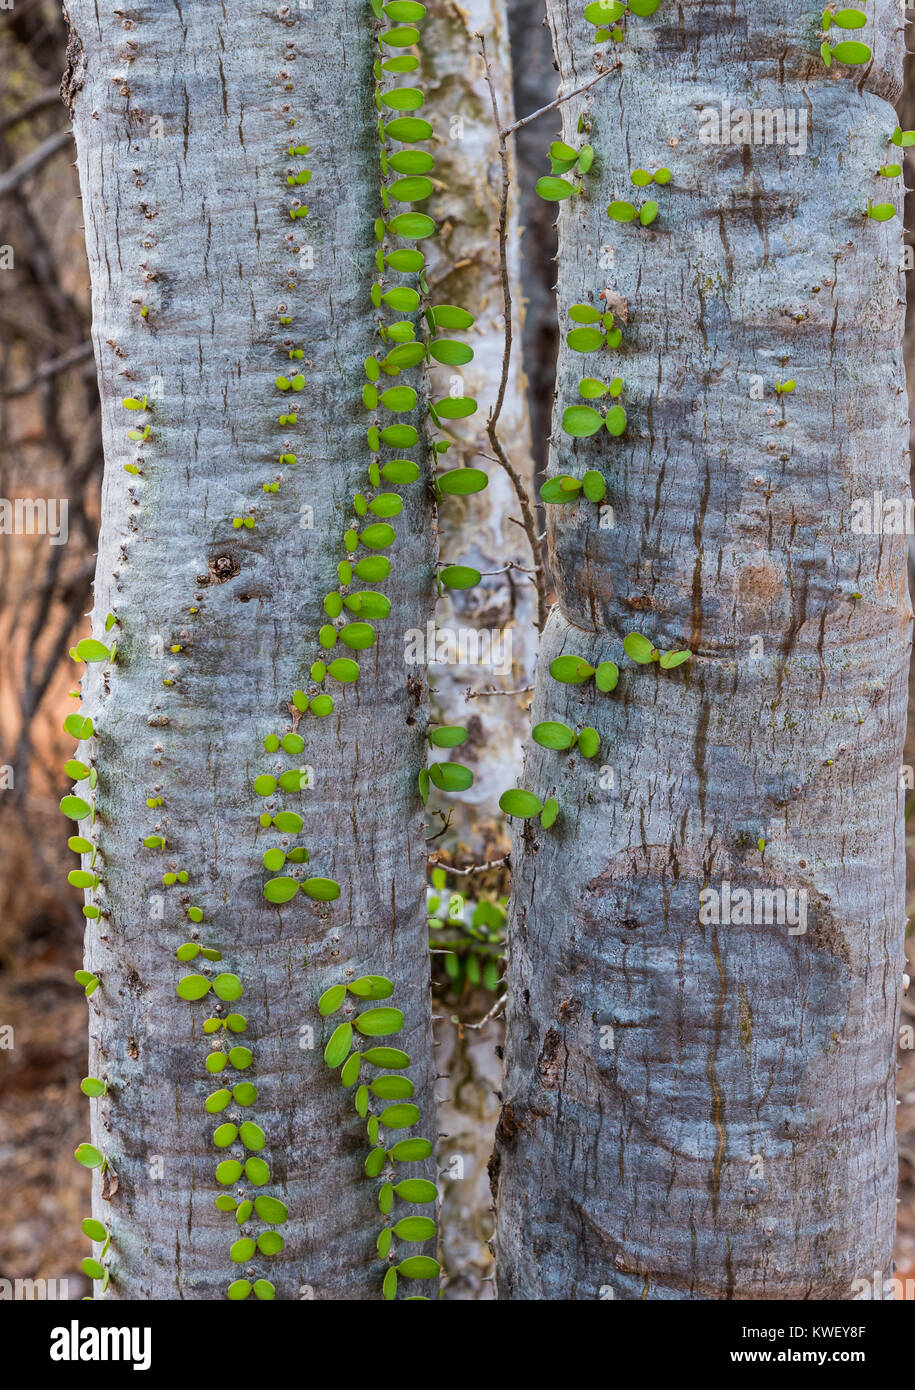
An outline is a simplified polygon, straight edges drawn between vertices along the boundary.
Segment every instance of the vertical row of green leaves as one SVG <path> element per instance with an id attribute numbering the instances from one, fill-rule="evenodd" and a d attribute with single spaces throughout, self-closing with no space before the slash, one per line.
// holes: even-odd
<path id="1" fill-rule="evenodd" d="M 68 837 L 68 847 L 80 857 L 80 867 L 68 872 L 68 882 L 84 894 L 82 913 L 88 921 L 101 917 L 101 907 L 94 897 L 103 883 L 96 869 L 98 845 L 94 837 L 97 814 L 96 792 L 98 783 L 98 772 L 94 756 L 86 747 L 95 736 L 93 720 L 73 711 L 63 722 L 63 731 L 75 739 L 78 746 L 65 765 L 64 771 L 74 784 L 70 792 L 61 799 L 60 810 L 70 821 L 88 823 L 78 827 L 88 830 L 88 834 L 76 833 Z M 81 1268 L 88 1278 L 101 1284 L 102 1294 L 107 1290 L 110 1280 L 110 1266 L 106 1259 L 111 1245 L 111 1230 L 89 1216 L 81 1224 L 82 1232 L 102 1249 L 81 1260 Z M 109 647 L 97 639 L 84 638 L 69 651 L 71 659 L 79 663 L 112 665 L 116 657 L 116 643 Z M 75 1148 L 74 1157 L 81 1166 L 104 1175 L 109 1169 L 108 1156 L 86 1141 Z M 102 1078 L 87 1076 L 80 1083 L 81 1092 L 92 1101 L 108 1095 L 108 1082 Z M 100 979 L 92 972 L 78 969 L 73 977 L 89 999 L 100 986 Z M 117 621 L 110 613 L 106 621 L 106 632 L 110 632 Z M 78 698 L 81 691 L 75 690 L 70 694 Z"/>
<path id="2" fill-rule="evenodd" d="M 204 1062 L 207 1075 L 220 1078 L 222 1084 L 208 1096 L 203 1107 L 208 1117 L 227 1116 L 216 1123 L 211 1137 L 214 1148 L 224 1154 L 215 1167 L 216 1183 L 225 1190 L 214 1199 L 217 1210 L 235 1216 L 237 1233 L 229 1252 L 231 1262 L 240 1267 L 278 1255 L 284 1247 L 284 1236 L 275 1228 L 287 1222 L 287 1209 L 279 1199 L 260 1190 L 271 1182 L 270 1167 L 263 1155 L 268 1139 L 263 1129 L 247 1114 L 258 1098 L 257 1088 L 250 1079 L 254 1051 L 241 1040 L 249 1027 L 245 1016 L 231 1007 L 243 997 L 242 980 L 235 974 L 224 972 L 212 979 L 200 972 L 183 975 L 176 988 L 179 997 L 193 1004 L 212 995 L 218 1001 L 212 1015 L 203 1022 L 203 1034 L 214 1042 Z M 243 1301 L 251 1296 L 264 1302 L 275 1299 L 275 1285 L 265 1276 L 250 1278 L 252 1271 L 248 1268 L 227 1287 L 229 1301 Z M 222 953 L 190 941 L 178 949 L 177 958 L 182 964 L 202 956 L 209 961 L 219 961 Z"/>
<path id="3" fill-rule="evenodd" d="M 437 1278 L 441 1270 L 436 1258 L 410 1250 L 436 1237 L 436 1221 L 421 1210 L 435 1205 L 438 1189 L 430 1180 L 410 1176 L 409 1165 L 427 1160 L 434 1152 L 430 1139 L 406 1134 L 421 1118 L 412 1081 L 404 1073 L 411 1063 L 410 1055 L 386 1041 L 403 1030 L 404 1016 L 398 1008 L 377 1002 L 391 999 L 395 985 L 385 976 L 371 975 L 329 987 L 317 1003 L 321 1017 L 330 1018 L 346 1008 L 346 1017 L 333 1028 L 324 1048 L 325 1065 L 338 1072 L 341 1085 L 352 1091 L 355 1111 L 365 1125 L 369 1148 L 364 1165 L 365 1176 L 375 1184 L 376 1200 L 383 1222 L 375 1247 L 384 1271 L 380 1277 L 382 1298 L 388 1302 L 396 1299 L 400 1285 L 405 1281 Z M 408 1299 L 427 1301 L 423 1295 L 407 1294 Z M 370 1005 L 357 1013 L 357 1005 Z"/>

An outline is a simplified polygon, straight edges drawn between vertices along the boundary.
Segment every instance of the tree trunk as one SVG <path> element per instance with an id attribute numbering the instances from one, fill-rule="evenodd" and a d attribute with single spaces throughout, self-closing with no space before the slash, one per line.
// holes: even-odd
<path id="1" fill-rule="evenodd" d="M 822 64 L 818 15 L 783 0 L 689 0 L 625 22 L 625 41 L 595 48 L 582 8 L 549 1 L 564 93 L 589 79 L 596 51 L 621 68 L 564 109 L 564 140 L 579 145 L 578 114 L 587 111 L 600 162 L 560 212 L 560 328 L 574 303 L 616 307 L 620 351 L 582 356 L 562 346 L 550 472 L 602 472 L 614 518 L 585 498 L 550 508 L 552 565 L 559 595 L 541 655 L 533 718 L 596 727 L 602 743 L 596 759 L 529 746 L 524 786 L 562 806 L 555 828 L 516 822 L 506 1083 L 493 1168 L 499 1191 L 498 1280 L 503 1299 L 851 1299 L 855 1280 L 890 1274 L 894 1221 L 894 1043 L 902 963 L 904 846 L 899 789 L 909 635 L 905 536 L 855 533 L 853 499 L 908 498 L 899 218 L 883 223 L 862 216 L 869 198 L 901 204 L 900 181 L 875 174 L 890 154 L 904 42 L 896 3 L 867 5 L 867 30 L 827 37 L 865 41 L 874 52 L 868 67 Z M 730 107 L 809 115 L 808 146 L 699 142 L 703 110 Z M 629 424 L 623 437 L 570 438 L 561 425 L 583 376 L 621 376 Z M 621 667 L 613 693 L 552 679 L 549 664 L 562 653 Z M 662 650 L 690 648 L 693 660 L 672 670 L 623 657 L 622 638 L 638 631 Z M 783 892 L 753 907 L 753 923 L 725 910 L 725 887 Z M 612 199 L 660 205 L 656 223 L 618 223 L 605 214 Z M 669 166 L 671 183 L 634 189 L 630 171 Z M 798 921 L 770 920 L 779 901 Z"/>
<path id="2" fill-rule="evenodd" d="M 91 1069 L 110 1089 L 93 1102 L 92 1142 L 106 1153 L 119 1182 L 95 1181 L 94 1214 L 112 1227 L 110 1298 L 219 1299 L 234 1278 L 271 1280 L 279 1297 L 377 1298 L 383 1271 L 374 1244 L 384 1220 L 362 1166 L 368 1146 L 351 1098 L 321 1058 L 333 1021 L 318 1017 L 317 999 L 330 984 L 370 973 L 390 976 L 407 1025 L 394 1042 L 408 1051 L 425 1135 L 434 1140 L 425 909 L 426 846 L 416 775 L 425 760 L 426 682 L 403 662 L 403 630 L 424 627 L 433 612 L 433 531 L 424 481 L 405 488 L 387 592 L 394 606 L 354 684 L 312 681 L 311 662 L 326 654 L 317 644 L 324 595 L 335 592 L 355 493 L 368 490 L 364 359 L 379 350 L 370 291 L 375 276 L 378 158 L 373 73 L 376 25 L 368 4 L 280 8 L 264 16 L 237 0 L 101 19 L 89 0 L 70 0 L 70 73 L 93 296 L 107 467 L 92 632 L 103 639 L 106 614 L 116 615 L 117 663 L 90 666 L 82 707 L 97 727 L 90 749 L 98 769 L 96 830 L 102 918 L 88 924 L 86 962 L 102 983 L 90 997 Z M 222 952 L 221 963 L 202 969 L 241 977 L 248 1032 L 225 1043 L 251 1046 L 251 1068 L 209 1076 L 203 1059 L 222 1044 L 202 1032 L 214 1005 L 177 998 L 177 979 L 201 968 L 176 962 L 176 948 L 193 940 Z M 279 1198 L 289 1207 L 282 1253 L 233 1265 L 228 1249 L 241 1232 L 213 1200 L 238 1189 Z M 212 1145 L 217 1124 L 251 1119 L 265 1130 L 270 1184 L 218 1186 L 213 1169 L 237 1152 Z M 266 903 L 264 851 L 307 845 L 311 862 L 279 873 L 337 880 L 340 899 Z M 333 695 L 331 717 L 302 716 L 305 752 L 265 752 L 265 738 L 293 729 L 295 690 Z M 314 770 L 304 794 L 255 795 L 254 778 L 302 765 Z M 206 1114 L 207 1093 L 251 1078 L 259 1092 L 254 1106 Z M 300 810 L 303 836 L 263 828 L 259 815 Z M 137 476 L 123 470 L 137 460 L 125 430 L 149 422 Z M 274 383 L 301 370 L 308 382 L 300 397 Z M 306 165 L 314 172 L 308 188 L 287 187 L 288 176 Z M 122 399 L 152 397 L 149 414 L 125 412 Z M 308 218 L 290 218 L 297 191 L 313 206 Z M 399 1177 L 433 1176 L 429 1163 L 413 1163 Z M 163 874 L 181 871 L 190 881 L 163 888 Z M 422 441 L 414 455 L 428 478 L 428 452 Z M 203 909 L 200 927 L 184 921 L 188 907 Z M 277 421 L 299 401 L 295 426 Z M 153 835 L 165 836 L 165 850 L 143 847 Z"/>
<path id="3" fill-rule="evenodd" d="M 480 635 L 457 649 L 465 660 L 432 661 L 433 711 L 442 722 L 466 725 L 470 733 L 460 758 L 474 770 L 474 786 L 463 795 L 449 833 L 437 846 L 471 849 L 483 860 L 507 848 L 498 798 L 520 764 L 526 696 L 466 700 L 467 689 L 521 689 L 531 684 L 536 657 L 536 591 L 528 575 L 505 567 L 511 559 L 530 569 L 531 555 L 523 529 L 508 519 L 519 514 L 518 500 L 508 476 L 492 459 L 485 426 L 498 390 L 504 347 L 504 322 L 498 251 L 500 176 L 497 139 L 477 35 L 485 34 L 496 75 L 503 123 L 513 121 L 509 33 L 503 0 L 472 0 L 466 5 L 441 0 L 429 6 L 430 90 L 442 115 L 437 171 L 447 190 L 439 197 L 443 228 L 430 257 L 430 279 L 437 299 L 464 305 L 474 314 L 473 362 L 456 374 L 454 368 L 435 367 L 436 395 L 447 395 L 458 374 L 465 393 L 480 402 L 477 415 L 452 425 L 454 443 L 445 461 L 482 467 L 490 479 L 485 491 L 472 497 L 447 497 L 440 508 L 440 545 L 443 559 L 473 566 L 484 575 L 483 583 L 465 591 L 447 591 L 439 605 L 436 622 L 446 632 Z M 511 441 L 511 461 L 530 490 L 533 486 L 530 428 L 522 368 L 520 242 L 515 196 L 510 207 L 509 271 L 515 307 L 515 347 L 502 417 L 504 437 Z"/>

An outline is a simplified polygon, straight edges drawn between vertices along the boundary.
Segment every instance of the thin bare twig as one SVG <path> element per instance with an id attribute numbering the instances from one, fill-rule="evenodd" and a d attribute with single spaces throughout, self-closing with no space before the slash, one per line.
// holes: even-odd
<path id="1" fill-rule="evenodd" d="M 495 127 L 498 133 L 501 182 L 499 221 L 499 240 L 500 274 L 503 296 L 504 330 L 504 346 L 498 395 L 487 422 L 487 435 L 498 462 L 507 474 L 518 498 L 525 530 L 532 553 L 537 594 L 537 629 L 542 633 L 547 617 L 546 582 L 541 545 L 534 511 L 523 480 L 510 461 L 498 437 L 498 424 L 505 400 L 511 364 L 513 340 L 513 305 L 508 262 L 508 209 L 510 185 L 510 172 L 507 138 L 503 132 L 493 70 L 487 54 L 485 36 L 478 34 L 481 46 L 481 56 L 490 93 Z"/>
<path id="2" fill-rule="evenodd" d="M 465 702 L 478 698 L 494 696 L 511 696 L 522 695 L 534 691 L 535 687 L 532 685 L 512 690 L 503 690 L 492 687 L 484 690 L 474 691 L 469 688 L 465 691 Z"/>
<path id="3" fill-rule="evenodd" d="M 486 1023 L 494 1019 L 504 1006 L 508 998 L 507 993 L 499 997 L 492 1007 L 480 1021 L 472 1024 L 463 1022 L 462 1027 L 465 1029 L 480 1029 L 484 1027 Z"/>
<path id="4" fill-rule="evenodd" d="M 477 873 L 485 872 L 495 868 L 501 867 L 509 864 L 510 855 L 506 854 L 500 858 L 483 864 L 474 865 L 464 868 L 457 867 L 440 861 L 436 855 L 429 855 L 429 865 L 443 869 L 446 873 L 463 876 L 467 876 Z"/>
<path id="5" fill-rule="evenodd" d="M 59 86 L 55 85 L 41 91 L 23 105 L 13 112 L 0 118 L 0 134 L 18 124 L 28 120 L 33 116 L 43 110 L 54 106 L 61 107 L 62 103 Z"/>
<path id="6" fill-rule="evenodd" d="M 92 357 L 93 349 L 91 342 L 85 342 L 59 357 L 46 363 L 37 369 L 31 378 L 19 383 L 15 383 L 0 393 L 6 398 L 16 397 L 27 393 L 37 385 Z"/>
<path id="7" fill-rule="evenodd" d="M 0 198 L 5 197 L 17 189 L 22 182 L 40 169 L 53 155 L 66 146 L 72 145 L 72 131 L 67 128 L 51 135 L 8 171 L 0 177 Z"/>
<path id="8" fill-rule="evenodd" d="M 602 71 L 586 83 L 576 89 L 557 98 L 552 102 L 523 118 L 518 120 L 508 127 L 500 131 L 500 137 L 505 138 L 539 118 L 555 109 L 573 97 L 584 93 L 611 73 L 620 69 L 623 65 L 618 62 L 612 66 Z"/>

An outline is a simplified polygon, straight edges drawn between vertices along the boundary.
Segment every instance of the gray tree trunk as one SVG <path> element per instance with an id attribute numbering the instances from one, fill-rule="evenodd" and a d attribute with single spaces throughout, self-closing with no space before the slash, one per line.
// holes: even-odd
<path id="1" fill-rule="evenodd" d="M 308 691 L 325 595 L 335 589 L 355 492 L 368 489 L 363 360 L 379 348 L 370 296 L 380 209 L 373 81 L 374 23 L 367 3 L 258 12 L 245 3 L 160 7 L 134 19 L 101 16 L 90 0 L 70 0 L 72 97 L 90 264 L 106 459 L 93 634 L 116 613 L 117 664 L 90 667 L 83 708 L 96 722 L 97 797 L 101 919 L 87 930 L 86 964 L 102 981 L 90 999 L 91 1071 L 109 1082 L 110 1094 L 92 1103 L 92 1141 L 108 1154 L 119 1183 L 109 1201 L 96 1180 L 94 1214 L 112 1226 L 110 1297 L 215 1299 L 248 1270 L 229 1261 L 236 1221 L 213 1206 L 218 1191 L 213 1129 L 233 1114 L 263 1126 L 272 1180 L 256 1192 L 278 1196 L 289 1208 L 283 1253 L 251 1261 L 251 1278 L 271 1279 L 279 1297 L 377 1298 L 383 1269 L 373 1250 L 382 1222 L 363 1164 L 368 1145 L 351 1100 L 321 1058 L 330 1027 L 317 1016 L 317 999 L 330 983 L 371 972 L 391 977 L 407 1027 L 393 1042 L 409 1051 L 424 1135 L 434 1140 L 425 908 L 426 845 L 415 774 L 425 760 L 426 683 L 403 660 L 403 630 L 424 626 L 432 612 L 432 528 L 424 483 L 405 488 L 387 590 L 394 607 L 354 686 L 326 682 L 336 706 L 331 717 L 301 719 L 307 749 L 297 757 L 264 753 L 264 737 L 292 727 L 288 702 L 297 687 Z M 200 964 L 179 965 L 174 952 L 194 931 L 183 915 L 188 905 L 203 909 L 199 941 L 223 953 L 218 967 L 241 977 L 250 1070 L 210 1077 L 203 1063 L 214 1042 L 201 1031 L 213 1004 L 179 1001 L 175 982 Z M 279 909 L 264 902 L 262 854 L 284 838 L 258 824 L 265 805 L 301 811 L 310 866 L 298 871 L 339 881 L 343 896 L 330 905 L 300 897 Z M 314 784 L 301 795 L 255 796 L 252 781 L 275 767 L 312 766 Z M 207 1093 L 250 1077 L 259 1091 L 255 1106 L 205 1114 Z M 307 379 L 294 429 L 277 423 L 291 401 L 273 383 L 300 366 Z M 151 425 L 139 477 L 123 471 L 135 455 L 125 433 L 138 419 Z M 120 401 L 159 387 L 149 417 L 126 413 Z M 287 187 L 287 170 L 312 169 L 306 190 Z M 289 218 L 296 191 L 313 207 L 307 220 Z M 163 871 L 187 870 L 190 883 L 162 888 Z M 164 852 L 142 847 L 144 835 L 164 834 Z M 413 1164 L 398 1176 L 432 1176 L 430 1164 Z M 256 506 L 255 529 L 232 527 Z M 289 144 L 311 146 L 308 157 L 289 157 Z M 296 467 L 276 464 L 282 452 L 296 452 Z M 287 339 L 305 354 L 290 364 Z"/>
<path id="2" fill-rule="evenodd" d="M 899 6 L 886 0 L 866 6 L 867 30 L 828 37 L 867 41 L 875 58 L 868 67 L 822 66 L 817 13 L 783 0 L 666 0 L 651 18 L 628 17 L 618 72 L 564 108 L 564 139 L 576 144 L 579 111 L 590 110 L 600 165 L 560 214 L 560 327 L 573 303 L 597 303 L 605 288 L 629 301 L 620 352 L 583 357 L 562 346 L 550 471 L 605 474 L 616 527 L 601 530 L 599 507 L 584 500 L 551 509 L 551 558 L 559 596 L 541 654 L 534 719 L 597 727 L 602 747 L 594 762 L 530 745 L 523 784 L 563 808 L 553 830 L 517 822 L 506 1078 L 496 1151 L 499 1296 L 518 1299 L 850 1299 L 856 1279 L 890 1274 L 895 1209 L 894 1044 L 903 957 L 903 838 L 899 789 L 910 621 L 904 536 L 854 533 L 852 499 L 908 497 L 899 218 L 884 224 L 863 217 L 868 198 L 900 204 L 900 181 L 875 176 L 890 154 L 903 45 Z M 793 110 L 811 121 L 806 155 L 783 146 L 700 144 L 700 109 Z M 738 888 L 806 893 L 806 933 L 775 923 L 699 922 L 700 891 Z M 563 409 L 577 402 L 579 377 L 621 375 L 629 423 L 625 436 L 573 440 L 562 431 Z M 577 6 L 549 0 L 563 92 L 593 74 L 593 30 Z M 548 666 L 561 653 L 620 664 L 619 686 L 610 694 L 554 681 Z M 689 647 L 691 663 L 670 671 L 623 657 L 622 637 L 636 630 L 663 649 Z M 608 219 L 610 200 L 656 197 L 661 214 L 649 229 Z M 651 193 L 632 188 L 631 169 L 670 166 L 673 181 Z M 797 390 L 778 400 L 775 381 L 791 379 Z"/>

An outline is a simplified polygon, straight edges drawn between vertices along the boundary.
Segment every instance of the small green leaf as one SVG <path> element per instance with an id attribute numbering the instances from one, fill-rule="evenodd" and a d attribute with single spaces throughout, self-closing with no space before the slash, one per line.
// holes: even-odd
<path id="1" fill-rule="evenodd" d="M 398 1239 L 413 1242 L 423 1242 L 433 1238 L 436 1233 L 435 1221 L 427 1217 L 404 1217 L 396 1223 L 393 1230 Z"/>
<path id="2" fill-rule="evenodd" d="M 110 651 L 104 644 L 94 639 L 88 638 L 80 641 L 76 647 L 76 654 L 79 660 L 88 663 L 105 661 L 110 659 Z"/>
<path id="3" fill-rule="evenodd" d="M 243 1121 L 239 1128 L 239 1137 L 243 1145 L 248 1149 L 254 1151 L 259 1151 L 263 1149 L 266 1143 L 266 1137 L 264 1131 L 256 1124 L 250 1121 Z"/>
<path id="4" fill-rule="evenodd" d="M 604 425 L 604 420 L 597 410 L 586 406 L 572 406 L 566 408 L 563 415 L 563 430 L 572 437 L 580 438 L 589 437 L 595 434 Z"/>
<path id="5" fill-rule="evenodd" d="M 372 1037 L 394 1035 L 404 1027 L 404 1018 L 400 1010 L 392 1007 L 366 1010 L 355 1019 L 355 1027 L 361 1035 Z M 366 1059 L 371 1060 L 370 1055 L 366 1053 Z"/>
<path id="6" fill-rule="evenodd" d="M 580 327 L 570 331 L 567 336 L 566 341 L 569 347 L 574 351 L 585 354 L 593 352 L 605 346 L 605 335 L 601 330 L 590 327 Z"/>
<path id="7" fill-rule="evenodd" d="M 81 1143 L 74 1152 L 74 1156 L 81 1165 L 91 1169 L 100 1168 L 105 1162 L 104 1155 L 93 1145 L 86 1143 Z"/>
<path id="8" fill-rule="evenodd" d="M 637 209 L 631 202 L 624 200 L 617 200 L 610 203 L 607 209 L 607 214 L 614 220 L 620 222 L 629 222 L 635 220 L 638 215 Z"/>
<path id="9" fill-rule="evenodd" d="M 211 986 L 210 981 L 201 975 L 193 974 L 182 978 L 178 983 L 176 991 L 179 997 L 188 1001 L 194 1001 L 203 998 L 210 990 Z"/>
<path id="10" fill-rule="evenodd" d="M 347 987 L 350 993 L 361 999 L 370 1000 L 382 999 L 391 997 L 394 992 L 394 984 L 386 977 L 378 975 L 371 975 L 358 978 L 349 983 Z"/>
<path id="11" fill-rule="evenodd" d="M 255 1197 L 254 1204 L 255 1210 L 260 1219 L 270 1224 L 281 1224 L 286 1222 L 288 1218 L 288 1212 L 286 1207 L 278 1198 L 264 1195 Z"/>
<path id="12" fill-rule="evenodd" d="M 445 587 L 457 590 L 466 590 L 480 583 L 482 577 L 480 572 L 472 567 L 452 565 L 446 567 L 439 571 L 439 578 Z"/>
<path id="13" fill-rule="evenodd" d="M 267 881 L 264 887 L 264 896 L 267 901 L 276 904 L 283 904 L 292 900 L 299 891 L 299 882 L 289 877 L 277 877 Z"/>
<path id="14" fill-rule="evenodd" d="M 378 1176 L 385 1164 L 386 1158 L 385 1152 L 383 1148 L 372 1148 L 367 1155 L 364 1166 L 364 1170 L 367 1176 L 372 1178 Z"/>
<path id="15" fill-rule="evenodd" d="M 505 791 L 500 798 L 499 805 L 505 814 L 522 819 L 530 818 L 539 814 L 543 808 L 543 803 L 531 792 L 518 788 Z"/>
<path id="16" fill-rule="evenodd" d="M 536 724 L 532 731 L 533 740 L 544 748 L 562 751 L 570 749 L 575 740 L 574 731 L 562 722 L 548 721 Z"/>
<path id="17" fill-rule="evenodd" d="M 440 492 L 446 495 L 470 495 L 484 490 L 488 484 L 488 476 L 485 471 L 470 467 L 460 467 L 438 475 L 436 480 L 437 486 Z"/>
<path id="18" fill-rule="evenodd" d="M 862 65 L 868 63 L 871 58 L 871 50 L 868 45 L 855 41 L 842 41 L 832 48 L 831 55 L 833 59 L 847 65 Z"/>
<path id="19" fill-rule="evenodd" d="M 364 1060 L 377 1067 L 386 1068 L 402 1069 L 410 1066 L 410 1056 L 405 1052 L 396 1048 L 382 1046 L 368 1049 L 363 1055 Z"/>
<path id="20" fill-rule="evenodd" d="M 677 650 L 661 653 L 659 660 L 659 664 L 661 668 L 666 670 L 674 668 L 690 660 L 692 653 L 687 650 Z"/>
<path id="21" fill-rule="evenodd" d="M 859 8 L 846 8 L 832 14 L 832 22 L 843 29 L 857 29 L 865 26 L 867 22 L 867 17 Z"/>
<path id="22" fill-rule="evenodd" d="M 474 778 L 471 770 L 459 764 L 449 762 L 433 763 L 428 770 L 431 781 L 439 789 L 446 792 L 459 792 L 467 790 L 473 785 Z"/>
<path id="23" fill-rule="evenodd" d="M 338 984 L 329 988 L 323 993 L 318 1002 L 319 1013 L 323 1016 L 329 1016 L 338 1011 L 346 998 L 346 985 Z"/>
<path id="24" fill-rule="evenodd" d="M 598 667 L 595 674 L 595 683 L 600 691 L 608 693 L 615 689 L 618 682 L 619 672 L 617 665 L 612 662 L 602 662 Z"/>
<path id="25" fill-rule="evenodd" d="M 597 731 L 591 727 L 585 727 L 579 733 L 577 746 L 582 755 L 589 759 L 595 756 L 600 747 L 600 737 Z"/>
<path id="26" fill-rule="evenodd" d="M 586 498 L 593 503 L 601 503 L 606 496 L 607 487 L 606 482 L 602 474 L 595 470 L 587 470 L 582 480 L 582 489 Z"/>
<path id="27" fill-rule="evenodd" d="M 428 1256 L 411 1256 L 397 1265 L 398 1274 L 410 1279 L 425 1279 L 436 1278 L 440 1271 L 440 1266 L 438 1261 Z"/>
<path id="28" fill-rule="evenodd" d="M 582 684 L 595 674 L 595 668 L 582 658 L 573 655 L 559 657 L 553 660 L 550 665 L 550 675 L 559 682 L 572 685 Z"/>
<path id="29" fill-rule="evenodd" d="M 216 996 L 226 1002 L 233 1002 L 242 997 L 243 987 L 239 978 L 235 974 L 225 973 L 216 977 L 211 985 Z"/>
<path id="30" fill-rule="evenodd" d="M 564 200 L 575 195 L 579 191 L 576 187 L 565 179 L 548 176 L 539 178 L 535 186 L 535 191 L 539 196 L 547 201 L 556 202 Z"/>
<path id="31" fill-rule="evenodd" d="M 404 1100 L 412 1097 L 415 1089 L 411 1080 L 406 1077 L 394 1075 L 380 1075 L 367 1087 L 376 1098 L 391 1100 Z"/>
<path id="32" fill-rule="evenodd" d="M 313 877 L 305 880 L 301 886 L 305 895 L 315 901 L 325 902 L 334 901 L 340 897 L 341 891 L 340 885 L 336 882 L 327 878 Z"/>
<path id="33" fill-rule="evenodd" d="M 652 643 L 640 633 L 629 633 L 624 639 L 623 644 L 624 650 L 631 659 L 639 664 L 649 664 L 657 658 L 657 653 Z"/>
<path id="34" fill-rule="evenodd" d="M 578 324 L 592 325 L 601 321 L 602 313 L 592 305 L 584 304 L 573 304 L 568 311 L 569 318 Z"/>
<path id="35" fill-rule="evenodd" d="M 262 1158 L 250 1157 L 245 1161 L 244 1170 L 245 1176 L 254 1186 L 262 1186 L 270 1182 L 270 1168 Z"/>
<path id="36" fill-rule="evenodd" d="M 442 726 L 431 731 L 429 735 L 430 742 L 436 747 L 449 748 L 460 746 L 467 740 L 468 732 L 464 726 Z"/>
<path id="37" fill-rule="evenodd" d="M 432 1152 L 432 1145 L 430 1141 L 422 1138 L 400 1140 L 389 1152 L 389 1156 L 397 1162 L 409 1162 L 422 1161 L 430 1156 Z"/>
<path id="38" fill-rule="evenodd" d="M 424 1179 L 404 1179 L 395 1185 L 394 1190 L 400 1199 L 411 1204 L 429 1204 L 437 1201 L 437 1189 L 431 1181 Z"/>
<path id="39" fill-rule="evenodd" d="M 414 1104 L 406 1103 L 387 1106 L 378 1117 L 381 1124 L 392 1130 L 406 1129 L 419 1122 L 420 1116 L 419 1108 Z"/>
<path id="40" fill-rule="evenodd" d="M 342 1065 L 350 1053 L 353 1036 L 353 1026 L 349 1023 L 343 1023 L 336 1028 L 325 1048 L 324 1059 L 327 1066 L 334 1069 Z"/>

